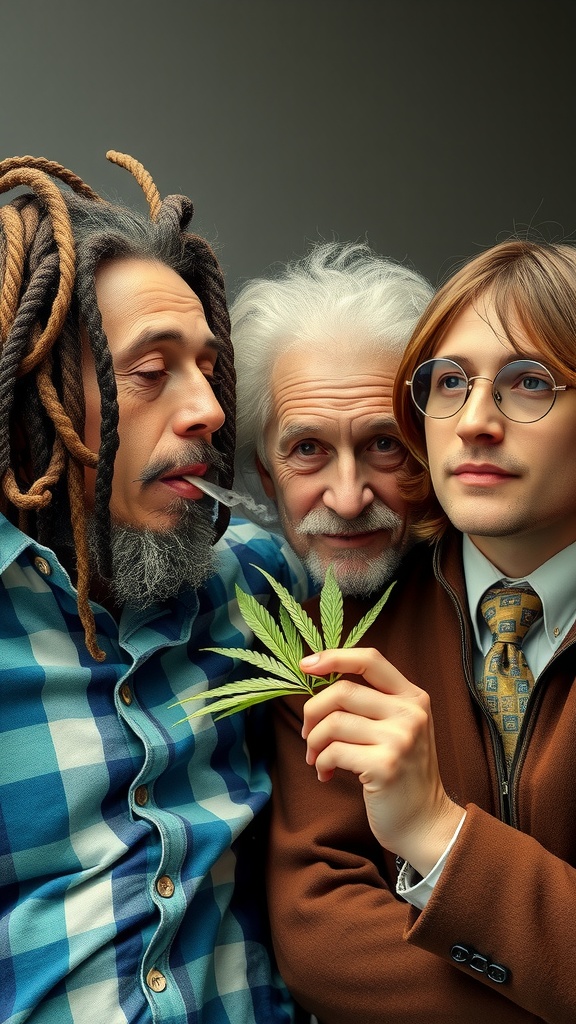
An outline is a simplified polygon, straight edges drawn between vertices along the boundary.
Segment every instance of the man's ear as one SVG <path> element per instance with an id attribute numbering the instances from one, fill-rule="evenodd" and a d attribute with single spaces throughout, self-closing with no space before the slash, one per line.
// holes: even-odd
<path id="1" fill-rule="evenodd" d="M 256 466 L 261 479 L 262 485 L 265 493 L 267 497 L 276 502 L 276 492 L 272 477 L 257 454 L 255 457 Z"/>

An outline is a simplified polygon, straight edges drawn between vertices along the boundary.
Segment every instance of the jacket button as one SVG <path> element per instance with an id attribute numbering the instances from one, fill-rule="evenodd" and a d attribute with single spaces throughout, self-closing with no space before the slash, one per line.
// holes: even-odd
<path id="1" fill-rule="evenodd" d="M 469 963 L 469 967 L 480 973 L 486 973 L 488 965 L 488 961 L 487 958 L 478 953 L 474 953 L 470 958 Z"/>
<path id="2" fill-rule="evenodd" d="M 450 954 L 453 960 L 458 963 L 466 963 L 471 955 L 472 950 L 468 947 L 461 944 L 456 944 L 450 949 Z"/>
<path id="3" fill-rule="evenodd" d="M 46 577 L 52 573 L 52 568 L 49 562 L 45 558 L 41 556 L 34 557 L 34 564 L 38 572 Z"/>
<path id="4" fill-rule="evenodd" d="M 507 968 L 502 965 L 494 963 L 490 963 L 487 968 L 487 977 L 492 981 L 498 984 L 503 984 L 508 980 L 509 972 Z"/>

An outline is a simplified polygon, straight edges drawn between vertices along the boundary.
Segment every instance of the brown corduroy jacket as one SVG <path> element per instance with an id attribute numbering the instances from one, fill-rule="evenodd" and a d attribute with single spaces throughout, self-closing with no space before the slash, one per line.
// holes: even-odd
<path id="1" fill-rule="evenodd" d="M 360 783 L 354 775 L 339 770 L 329 783 L 318 783 L 314 768 L 305 764 L 305 744 L 301 737 L 303 698 L 275 702 L 277 761 L 275 772 L 268 886 L 272 929 L 280 970 L 296 998 L 324 1024 L 566 1024 L 576 1023 L 576 628 L 571 629 L 560 650 L 537 681 L 523 723 L 507 794 L 503 779 L 501 746 L 491 721 L 475 696 L 472 671 L 472 640 L 464 586 L 460 536 L 448 535 L 434 551 L 424 544 L 415 549 L 383 612 L 361 643 L 379 649 L 407 678 L 430 693 L 441 775 L 448 794 L 467 810 L 466 820 L 425 911 L 418 912 L 396 896 L 397 859 L 378 845 L 367 825 Z M 356 623 L 372 602 L 345 600 L 346 630 Z M 308 610 L 317 619 L 316 602 Z"/>

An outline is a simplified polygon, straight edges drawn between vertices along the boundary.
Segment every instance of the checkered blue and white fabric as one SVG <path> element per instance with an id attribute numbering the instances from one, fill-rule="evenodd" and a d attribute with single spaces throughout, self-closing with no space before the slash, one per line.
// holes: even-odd
<path id="1" fill-rule="evenodd" d="M 234 583 L 266 602 L 271 594 L 266 579 L 249 564 L 262 565 L 303 600 L 308 584 L 299 563 L 281 541 L 247 523 L 236 522 L 217 546 L 220 572 L 198 592 L 138 614 L 125 609 L 119 628 L 107 611 L 97 610 L 98 641 L 107 658 L 99 665 L 88 656 L 71 583 L 52 552 L 35 544 L 0 516 L 0 1021 L 18 1024 L 284 1024 L 291 1019 L 290 1002 L 269 961 L 263 916 L 259 910 L 262 882 L 255 818 L 268 801 L 270 786 L 263 750 L 248 751 L 245 734 L 246 715 L 240 713 L 215 723 L 210 715 L 175 726 L 185 712 L 171 703 L 229 678 L 231 661 L 200 649 L 209 646 L 243 646 L 252 640 L 235 603 Z M 267 705 L 250 711 L 250 728 L 265 739 Z"/>

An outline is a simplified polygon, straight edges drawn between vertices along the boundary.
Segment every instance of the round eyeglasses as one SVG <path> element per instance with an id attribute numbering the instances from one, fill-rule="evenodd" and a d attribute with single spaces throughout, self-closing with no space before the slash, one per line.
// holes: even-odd
<path id="1" fill-rule="evenodd" d="M 541 362 L 525 359 L 514 360 L 502 367 L 493 380 L 480 375 L 469 377 L 461 366 L 453 360 L 444 358 L 433 358 L 422 363 L 415 370 L 411 380 L 404 383 L 411 388 L 412 400 L 421 413 L 429 417 L 438 419 L 449 418 L 461 410 L 468 398 L 476 380 L 485 380 L 492 384 L 492 395 L 497 408 L 510 420 L 527 423 L 535 422 L 546 416 L 553 406 L 558 392 L 567 390 L 571 385 L 557 385 L 550 371 Z"/>

